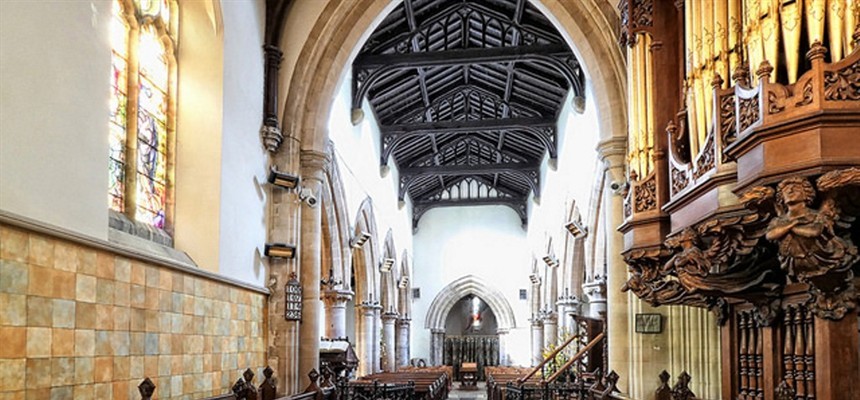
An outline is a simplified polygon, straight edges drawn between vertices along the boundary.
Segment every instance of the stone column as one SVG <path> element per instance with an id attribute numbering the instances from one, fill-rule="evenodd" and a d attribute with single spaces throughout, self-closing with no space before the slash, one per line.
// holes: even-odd
<path id="1" fill-rule="evenodd" d="M 551 345 L 558 345 L 558 315 L 550 310 L 547 310 L 543 316 L 543 332 L 544 336 L 543 341 L 543 348 L 547 348 Z"/>
<path id="2" fill-rule="evenodd" d="M 389 372 L 395 371 L 396 356 L 395 339 L 396 334 L 395 329 L 395 325 L 397 321 L 398 315 L 392 312 L 387 312 L 381 315 L 383 328 L 382 331 L 383 340 L 382 363 L 382 370 Z"/>
<path id="3" fill-rule="evenodd" d="M 299 250 L 300 262 L 300 281 L 302 285 L 302 318 L 299 331 L 301 340 L 301 346 L 299 352 L 299 371 L 302 378 L 302 386 L 307 386 L 310 382 L 306 375 L 309 370 L 319 368 L 320 314 L 323 310 L 320 298 L 321 265 L 322 219 L 321 207 L 301 203 L 301 242 Z M 325 153 L 307 150 L 302 150 L 301 158 L 302 186 L 318 197 L 325 178 L 324 172 L 331 160 Z"/>
<path id="4" fill-rule="evenodd" d="M 610 227 L 606 233 L 607 273 L 606 277 L 607 309 L 608 369 L 616 371 L 620 377 L 617 387 L 623 392 L 629 391 L 628 383 L 632 372 L 628 364 L 630 350 L 628 342 L 629 326 L 628 293 L 622 293 L 621 289 L 627 280 L 627 267 L 621 254 L 624 249 L 623 235 L 615 229 L 623 223 L 623 197 L 610 188 L 612 182 L 625 184 L 624 163 L 626 148 L 626 138 L 615 138 L 599 143 L 598 148 L 599 159 L 604 163 L 604 174 L 606 183 L 603 195 L 604 201 L 602 209 L 605 220 L 605 226 Z"/>
<path id="5" fill-rule="evenodd" d="M 352 297 L 352 292 L 339 290 L 331 290 L 324 292 L 323 299 L 325 310 L 326 325 L 325 328 L 325 336 L 330 339 L 346 337 L 346 304 Z"/>
<path id="6" fill-rule="evenodd" d="M 357 376 L 364 376 L 373 373 L 373 345 L 372 347 L 375 310 L 379 308 L 377 304 L 365 301 L 361 303 L 357 308 L 358 312 L 361 316 L 361 321 L 358 340 L 357 341 L 357 354 L 359 361 Z"/>
<path id="7" fill-rule="evenodd" d="M 291 272 L 299 273 L 299 259 L 266 258 L 269 274 L 267 286 L 271 293 L 268 300 L 268 337 L 267 362 L 275 371 L 279 382 L 278 389 L 278 396 L 295 393 L 301 390 L 299 368 L 298 364 L 300 343 L 298 321 L 286 321 L 285 316 L 285 285 Z M 295 191 L 275 187 L 267 186 L 270 203 L 268 236 L 266 242 L 298 244 L 300 233 L 300 208 Z M 273 154 L 272 164 L 279 170 L 299 174 L 299 140 L 294 136 L 289 136 Z M 263 252 L 263 244 L 259 245 L 259 251 Z"/>
<path id="8" fill-rule="evenodd" d="M 443 356 L 445 333 L 444 329 L 431 328 L 431 357 L 430 364 L 434 366 L 442 365 L 443 361 Z"/>
<path id="9" fill-rule="evenodd" d="M 507 336 L 510 330 L 506 329 L 498 329 L 497 332 L 499 343 L 499 365 L 504 366 L 509 365 L 509 358 L 507 348 Z"/>
<path id="10" fill-rule="evenodd" d="M 548 265 L 548 276 L 547 289 L 545 301 L 545 305 L 549 311 L 554 313 L 557 312 L 555 301 L 558 297 L 558 273 L 559 265 L 557 261 L 554 261 Z"/>
<path id="11" fill-rule="evenodd" d="M 561 296 L 557 302 L 557 306 L 559 310 L 559 328 L 570 335 L 573 331 L 573 315 L 580 313 L 579 307 L 580 303 L 578 297 L 568 294 Z"/>
<path id="12" fill-rule="evenodd" d="M 542 353 L 544 336 L 542 319 L 538 316 L 531 319 L 531 340 L 532 366 L 537 366 L 543 359 Z"/>
<path id="13" fill-rule="evenodd" d="M 605 278 L 601 276 L 597 276 L 592 280 L 583 285 L 583 290 L 589 299 L 589 310 L 588 315 L 595 318 L 605 318 L 607 310 L 607 291 Z"/>
<path id="14" fill-rule="evenodd" d="M 381 342 L 382 338 L 381 334 L 382 326 L 381 316 L 382 312 L 382 307 L 376 302 L 376 308 L 374 309 L 372 338 L 373 360 L 372 358 L 373 373 L 381 372 Z"/>
<path id="15" fill-rule="evenodd" d="M 396 351 L 396 365 L 397 367 L 409 365 L 410 353 L 410 325 L 411 319 L 407 317 L 402 317 L 397 320 L 396 328 L 397 332 L 395 345 Z"/>

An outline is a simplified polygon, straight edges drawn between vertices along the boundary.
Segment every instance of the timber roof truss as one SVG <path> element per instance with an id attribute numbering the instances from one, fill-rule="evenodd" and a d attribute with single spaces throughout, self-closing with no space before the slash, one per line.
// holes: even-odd
<path id="1" fill-rule="evenodd" d="M 557 124 L 559 113 L 570 89 L 576 97 L 584 98 L 585 84 L 584 74 L 572 51 L 546 17 L 526 0 L 404 0 L 385 19 L 367 40 L 353 64 L 352 103 L 354 115 L 361 115 L 361 101 L 367 98 L 381 130 L 381 166 L 387 166 L 392 158 L 399 168 L 399 199 L 404 200 L 407 195 L 412 199 L 414 228 L 425 211 L 435 207 L 496 204 L 510 206 L 526 224 L 526 203 L 530 192 L 540 196 L 540 166 L 545 154 L 554 160 L 557 155 Z"/>

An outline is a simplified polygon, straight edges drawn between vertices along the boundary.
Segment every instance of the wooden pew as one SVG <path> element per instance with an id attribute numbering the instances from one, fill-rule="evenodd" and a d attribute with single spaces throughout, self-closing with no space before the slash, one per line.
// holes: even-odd
<path id="1" fill-rule="evenodd" d="M 499 366 L 489 366 L 485 368 L 485 374 L 487 378 L 487 400 L 503 400 L 504 396 L 505 388 L 509 382 L 516 384 L 517 380 L 527 375 L 531 370 L 531 368 L 523 367 Z M 526 383 L 535 383 L 539 382 L 539 377 L 533 376 Z"/>
<path id="2" fill-rule="evenodd" d="M 449 392 L 450 382 L 450 378 L 446 372 L 408 372 L 403 371 L 394 373 L 380 373 L 368 375 L 357 380 L 349 383 L 350 386 L 359 385 L 367 385 L 375 382 L 383 384 L 397 384 L 412 383 L 414 386 L 414 398 L 425 400 L 443 400 L 447 398 Z"/>
<path id="3" fill-rule="evenodd" d="M 248 368 L 230 389 L 233 392 L 203 399 L 201 400 L 337 400 L 337 394 L 335 386 L 330 379 L 330 373 L 324 381 L 320 382 L 320 374 L 313 368 L 309 373 L 310 383 L 303 393 L 293 396 L 277 397 L 277 389 L 275 381 L 272 376 L 274 372 L 269 366 L 263 371 L 265 378 L 259 387 L 254 386 L 254 373 Z M 151 400 L 157 388 L 155 384 L 147 376 L 138 387 L 142 400 Z"/>

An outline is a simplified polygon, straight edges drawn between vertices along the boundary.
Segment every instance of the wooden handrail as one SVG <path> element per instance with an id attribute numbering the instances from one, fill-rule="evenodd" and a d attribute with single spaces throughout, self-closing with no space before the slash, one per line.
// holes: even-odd
<path id="1" fill-rule="evenodd" d="M 562 345 L 557 348 L 539 364 L 533 368 L 529 374 L 522 378 L 517 379 L 517 383 L 521 384 L 530 378 L 539 370 L 550 360 L 554 358 L 557 354 L 568 346 L 571 342 L 579 337 L 579 335 L 573 335 L 565 341 Z"/>
<path id="2" fill-rule="evenodd" d="M 569 360 L 547 380 L 544 382 L 549 383 L 554 382 L 560 375 L 568 369 L 580 358 L 589 350 L 593 347 L 605 337 L 605 333 L 601 332 L 591 341 L 587 345 L 581 349 Z"/>

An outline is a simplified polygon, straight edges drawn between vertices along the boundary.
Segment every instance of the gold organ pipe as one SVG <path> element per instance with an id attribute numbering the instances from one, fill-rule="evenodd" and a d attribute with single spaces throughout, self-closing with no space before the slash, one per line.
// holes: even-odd
<path id="1" fill-rule="evenodd" d="M 760 6 L 762 43 L 765 58 L 774 68 L 771 74 L 771 81 L 776 81 L 778 77 L 777 75 L 779 62 L 779 19 L 778 12 L 779 0 L 761 0 Z"/>
<path id="2" fill-rule="evenodd" d="M 730 76 L 729 71 L 729 47 L 728 43 L 730 27 L 729 23 L 728 10 L 729 3 L 725 1 L 714 1 L 714 51 L 716 58 L 715 72 L 719 74 L 725 81 L 729 81 Z"/>
<path id="3" fill-rule="evenodd" d="M 807 28 L 808 41 L 810 45 L 816 42 L 823 43 L 823 37 L 824 33 L 826 4 L 825 0 L 806 0 L 805 3 L 806 8 L 805 12 Z"/>
<path id="4" fill-rule="evenodd" d="M 750 73 L 750 83 L 754 86 L 757 84 L 758 78 L 755 73 L 761 63 L 763 58 L 761 37 L 760 30 L 760 19 L 759 8 L 760 0 L 748 0 L 744 2 L 745 13 L 744 14 L 745 18 L 744 41 L 747 49 Z"/>
<path id="5" fill-rule="evenodd" d="M 698 153 L 698 148 L 697 135 L 695 134 L 698 122 L 696 117 L 697 111 L 695 96 L 696 66 L 696 40 L 694 32 L 696 31 L 695 14 L 696 0 L 687 0 L 685 7 L 685 47 L 687 63 L 686 64 L 686 76 L 684 89 L 686 94 L 686 110 L 688 122 L 687 125 L 689 133 L 689 146 L 691 155 Z"/>
<path id="6" fill-rule="evenodd" d="M 786 57 L 786 66 L 789 84 L 795 83 L 798 76 L 798 70 L 801 62 L 800 55 L 801 21 L 802 13 L 802 0 L 782 0 L 780 7 L 779 14 L 782 22 L 781 27 L 783 39 L 784 52 Z"/>
<path id="7" fill-rule="evenodd" d="M 850 53 L 854 49 L 853 40 L 853 34 L 857 27 L 858 22 L 860 22 L 860 1 L 856 0 L 846 0 L 845 24 L 844 37 L 846 53 Z"/>
<path id="8" fill-rule="evenodd" d="M 638 148 L 641 179 L 647 174 L 647 160 L 645 148 L 647 145 L 647 131 L 648 125 L 647 120 L 648 110 L 646 102 L 646 90 L 647 80 L 645 68 L 644 69 L 646 47 L 645 49 L 647 35 L 642 35 L 636 43 L 636 59 L 637 57 L 636 67 L 638 88 L 637 92 L 637 99 L 639 136 L 638 140 L 639 148 Z"/>
<path id="9" fill-rule="evenodd" d="M 742 58 L 740 46 L 742 31 L 742 17 L 740 0 L 728 0 L 728 5 L 727 9 L 728 15 L 728 48 L 730 52 L 729 59 L 729 71 L 733 72 L 742 64 Z M 726 88 L 731 80 L 729 75 L 723 76 L 725 83 Z"/>
<path id="10" fill-rule="evenodd" d="M 655 130 L 654 123 L 654 118 L 650 109 L 654 103 L 653 92 L 654 73 L 651 49 L 652 39 L 650 35 L 644 33 L 643 38 L 643 52 L 645 56 L 644 64 L 645 76 L 646 105 L 649 109 L 646 115 L 646 139 L 645 144 L 647 169 L 645 171 L 644 175 L 650 174 L 654 167 L 653 155 Z"/>
<path id="11" fill-rule="evenodd" d="M 636 80 L 635 67 L 636 69 L 636 61 L 634 56 L 635 52 L 634 48 L 627 47 L 627 59 L 630 64 L 627 71 L 629 87 L 628 94 L 628 103 L 630 106 L 630 111 L 628 117 L 628 164 L 630 169 L 638 176 L 639 172 L 638 153 L 638 127 L 637 125 L 638 119 L 637 115 L 638 111 L 636 104 L 636 97 L 635 92 L 638 86 Z"/>
<path id="12" fill-rule="evenodd" d="M 685 43 L 686 77 L 688 77 L 692 74 L 693 68 L 693 45 L 694 41 L 693 37 L 692 14 L 692 5 L 688 3 L 684 8 L 685 16 L 685 22 L 684 20 L 685 28 L 684 30 L 685 34 Z"/>
<path id="13" fill-rule="evenodd" d="M 691 146 L 691 150 L 695 148 L 697 151 L 691 151 L 691 157 L 694 157 L 703 143 L 700 139 L 703 135 L 702 133 L 706 128 L 704 96 L 703 67 L 705 60 L 703 52 L 704 37 L 703 36 L 704 29 L 703 18 L 704 12 L 703 8 L 704 4 L 701 0 L 692 0 L 691 3 L 695 4 L 693 11 L 694 41 L 693 58 L 694 62 L 693 81 L 693 97 L 695 105 L 696 121 L 695 129 L 691 126 L 690 132 L 691 140 L 695 140 L 695 145 Z"/>
<path id="14" fill-rule="evenodd" d="M 827 8 L 828 12 L 827 19 L 827 23 L 829 30 L 829 49 L 831 56 L 831 62 L 835 62 L 842 59 L 843 51 L 843 37 L 845 9 L 845 4 L 844 0 L 827 0 Z"/>
<path id="15" fill-rule="evenodd" d="M 702 74 L 700 78 L 700 83 L 702 87 L 702 103 L 704 111 L 704 126 L 700 126 L 699 137 L 699 145 L 703 147 L 707 136 L 707 131 L 713 118 L 713 109 L 712 104 L 713 92 L 711 82 L 713 78 L 714 68 L 714 58 L 719 54 L 714 54 L 714 0 L 705 0 L 704 3 L 702 16 L 703 22 L 703 35 L 704 57 L 701 68 Z"/>

